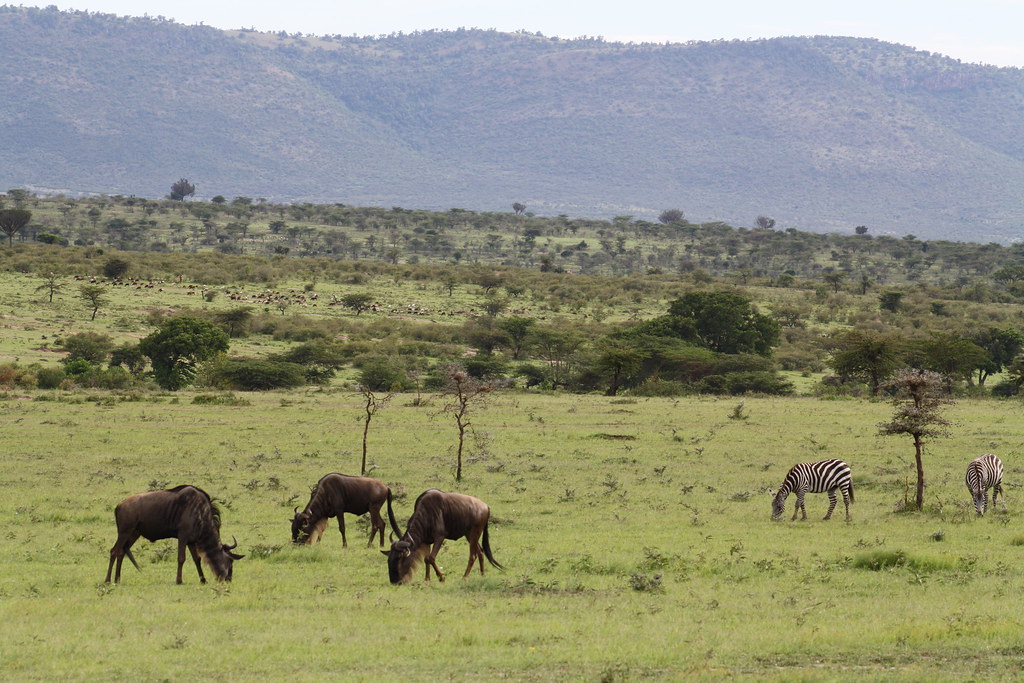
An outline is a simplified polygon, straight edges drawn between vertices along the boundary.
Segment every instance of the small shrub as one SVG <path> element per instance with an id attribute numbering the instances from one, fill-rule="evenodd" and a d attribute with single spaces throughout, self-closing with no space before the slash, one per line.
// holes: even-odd
<path id="1" fill-rule="evenodd" d="M 238 406 L 248 406 L 252 403 L 246 399 L 237 397 L 232 393 L 224 394 L 200 394 L 194 397 L 192 401 L 193 405 L 215 405 Z"/>
<path id="2" fill-rule="evenodd" d="M 662 582 L 662 574 L 651 574 L 635 573 L 630 576 L 629 582 L 632 589 L 639 592 L 664 593 L 664 588 Z"/>
<path id="3" fill-rule="evenodd" d="M 950 570 L 956 568 L 952 560 L 912 556 L 901 550 L 884 550 L 880 549 L 858 555 L 851 561 L 854 568 L 878 571 L 885 569 L 906 567 L 919 572 L 927 571 Z"/>

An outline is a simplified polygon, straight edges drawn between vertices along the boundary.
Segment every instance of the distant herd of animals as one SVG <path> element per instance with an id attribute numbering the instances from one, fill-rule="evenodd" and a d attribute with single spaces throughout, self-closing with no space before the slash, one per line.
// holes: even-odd
<path id="1" fill-rule="evenodd" d="M 417 564 L 423 560 L 428 582 L 432 567 L 439 581 L 445 580 L 435 560 L 444 541 L 466 538 L 471 551 L 463 579 L 470 574 L 476 561 L 483 576 L 485 558 L 498 569 L 504 568 L 493 558 L 488 535 L 490 507 L 480 499 L 465 494 L 429 489 L 418 496 L 404 533 L 397 526 L 392 506 L 392 492 L 386 484 L 373 478 L 332 473 L 323 476 L 312 490 L 309 501 L 301 513 L 296 506 L 291 523 L 292 541 L 297 544 L 319 543 L 331 517 L 337 517 L 344 548 L 347 544 L 344 514 L 370 515 L 371 531 L 368 548 L 377 536 L 383 549 L 385 524 L 380 512 L 385 503 L 391 528 L 396 537 L 389 551 L 380 551 L 386 556 L 391 584 L 408 583 Z M 110 553 L 106 582 L 119 583 L 124 556 L 139 569 L 130 547 L 141 537 L 151 540 L 178 539 L 177 583 L 182 584 L 182 571 L 188 549 L 202 583 L 206 582 L 202 567 L 203 558 L 219 581 L 231 581 L 233 561 L 244 557 L 233 552 L 238 543 L 225 544 L 220 541 L 220 512 L 206 492 L 188 484 L 170 489 L 137 494 L 120 502 L 114 510 L 118 534 Z M 837 490 L 843 495 L 847 521 L 851 520 L 849 506 L 854 500 L 851 468 L 839 458 L 798 464 L 791 468 L 772 500 L 772 520 L 781 519 L 789 493 L 797 494 L 793 518 L 807 518 L 804 500 L 806 493 L 827 493 L 830 503 L 825 519 L 829 521 L 837 504 Z M 964 479 L 978 515 L 984 515 L 988 505 L 988 489 L 992 489 L 992 506 L 1002 495 L 1003 464 L 995 454 L 983 454 L 970 462 Z"/>
<path id="2" fill-rule="evenodd" d="M 301 513 L 296 506 L 291 522 L 293 543 L 300 544 L 319 542 L 330 518 L 337 517 L 344 547 L 348 547 L 344 519 L 345 514 L 361 515 L 369 513 L 371 522 L 370 546 L 377 534 L 383 549 L 385 524 L 379 512 L 386 502 L 390 526 L 397 537 L 386 554 L 390 581 L 394 584 L 408 582 L 418 561 L 425 561 L 427 581 L 432 567 L 440 582 L 445 579 L 435 560 L 444 541 L 466 538 L 470 547 L 469 561 L 463 578 L 469 575 L 475 562 L 479 562 L 480 573 L 484 574 L 484 558 L 500 570 L 504 567 L 494 559 L 490 546 L 488 528 L 491 508 L 483 501 L 465 494 L 428 489 L 417 498 L 405 532 L 401 532 L 395 520 L 390 488 L 381 481 L 367 477 L 330 473 L 321 478 L 313 489 L 308 503 Z M 105 581 L 119 583 L 123 560 L 126 555 L 136 568 L 140 568 L 131 551 L 131 546 L 141 537 L 151 540 L 178 539 L 177 583 L 181 584 L 187 548 L 195 564 L 201 583 L 206 582 L 202 567 L 202 558 L 220 581 L 231 581 L 233 561 L 245 557 L 232 552 L 238 546 L 235 539 L 231 545 L 222 543 L 220 537 L 220 512 L 206 492 L 196 486 L 182 485 L 170 489 L 133 495 L 120 502 L 114 510 L 118 536 L 112 548 Z"/>

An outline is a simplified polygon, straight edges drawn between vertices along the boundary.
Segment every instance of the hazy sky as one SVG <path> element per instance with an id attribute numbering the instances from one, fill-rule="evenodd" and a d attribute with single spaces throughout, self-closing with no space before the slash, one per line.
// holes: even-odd
<path id="1" fill-rule="evenodd" d="M 522 29 L 559 37 L 599 36 L 616 41 L 656 42 L 808 35 L 836 35 L 875 38 L 943 54 L 965 61 L 1024 68 L 1024 0 L 860 0 L 856 2 L 823 0 L 703 0 L 694 3 L 675 0 L 381 0 L 80 0 L 55 3 L 60 8 L 139 16 L 161 16 L 186 24 L 203 24 L 224 29 L 240 28 L 310 34 L 373 35 L 429 29 L 480 28 L 513 31 Z M 45 7 L 52 2 L 20 3 Z"/>

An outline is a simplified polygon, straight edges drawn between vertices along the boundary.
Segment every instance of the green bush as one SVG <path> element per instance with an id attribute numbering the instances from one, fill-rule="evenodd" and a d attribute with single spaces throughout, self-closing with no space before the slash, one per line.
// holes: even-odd
<path id="1" fill-rule="evenodd" d="M 260 359 L 235 358 L 223 360 L 210 364 L 204 374 L 204 381 L 214 387 L 247 391 L 257 391 L 290 388 L 294 388 L 305 384 L 305 372 L 303 366 L 293 363 Z"/>
<path id="2" fill-rule="evenodd" d="M 402 365 L 395 360 L 385 357 L 367 358 L 362 364 L 362 368 L 358 378 L 359 383 L 374 391 L 403 391 L 413 388 L 413 384 Z"/>
<path id="3" fill-rule="evenodd" d="M 750 393 L 777 395 L 787 395 L 793 393 L 793 385 L 774 372 L 765 371 L 757 372 L 739 372 L 731 373 L 725 376 L 728 393 L 735 395 Z"/>
<path id="4" fill-rule="evenodd" d="M 36 379 L 37 385 L 40 389 L 53 390 L 59 388 L 66 377 L 65 369 L 61 367 L 44 367 L 36 371 Z"/>
<path id="5" fill-rule="evenodd" d="M 505 377 L 510 367 L 507 361 L 500 357 L 489 354 L 480 354 L 465 361 L 464 365 L 468 374 L 472 377 L 479 379 L 488 379 Z"/>
<path id="6" fill-rule="evenodd" d="M 1000 397 L 1010 397 L 1019 395 L 1020 391 L 1020 387 L 1016 382 L 1003 380 L 992 387 L 991 392 L 993 396 Z"/>

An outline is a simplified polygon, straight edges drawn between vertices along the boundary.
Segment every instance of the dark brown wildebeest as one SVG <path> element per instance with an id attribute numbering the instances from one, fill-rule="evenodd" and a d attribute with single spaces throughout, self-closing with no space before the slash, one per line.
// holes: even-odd
<path id="1" fill-rule="evenodd" d="M 336 516 L 343 541 L 343 547 L 347 547 L 344 513 L 359 515 L 369 513 L 372 531 L 367 547 L 371 546 L 375 536 L 379 534 L 380 546 L 383 547 L 385 524 L 379 511 L 386 501 L 390 524 L 396 534 L 400 534 L 392 508 L 392 493 L 389 487 L 381 481 L 372 478 L 331 473 L 323 476 L 312 490 L 311 497 L 302 513 L 295 507 L 295 516 L 291 519 L 293 543 L 309 545 L 320 541 L 329 519 Z"/>
<path id="2" fill-rule="evenodd" d="M 408 582 L 419 559 L 426 560 L 426 580 L 430 580 L 430 570 L 432 566 L 440 582 L 445 580 L 436 563 L 436 557 L 445 539 L 456 540 L 465 536 L 470 546 L 469 562 L 463 577 L 467 577 L 471 571 L 475 561 L 479 560 L 480 573 L 484 574 L 484 556 L 495 568 L 504 569 L 493 557 L 489 544 L 488 525 L 490 510 L 487 504 L 476 498 L 468 495 L 429 489 L 420 495 L 416 501 L 404 535 L 392 544 L 390 551 L 380 551 L 388 557 L 389 578 L 392 584 Z"/>
<path id="3" fill-rule="evenodd" d="M 233 561 L 243 557 L 232 552 L 238 542 L 229 546 L 220 542 L 220 513 L 206 492 L 194 486 L 184 485 L 170 489 L 137 494 L 123 500 L 115 509 L 118 537 L 110 552 L 110 559 L 105 582 L 110 583 L 112 569 L 116 561 L 115 583 L 119 583 L 123 558 L 127 556 L 136 568 L 141 569 L 129 549 L 140 536 L 152 541 L 169 538 L 178 538 L 177 584 L 181 584 L 186 548 L 190 551 L 202 583 L 206 583 L 199 557 L 205 559 L 219 581 L 231 581 Z"/>

